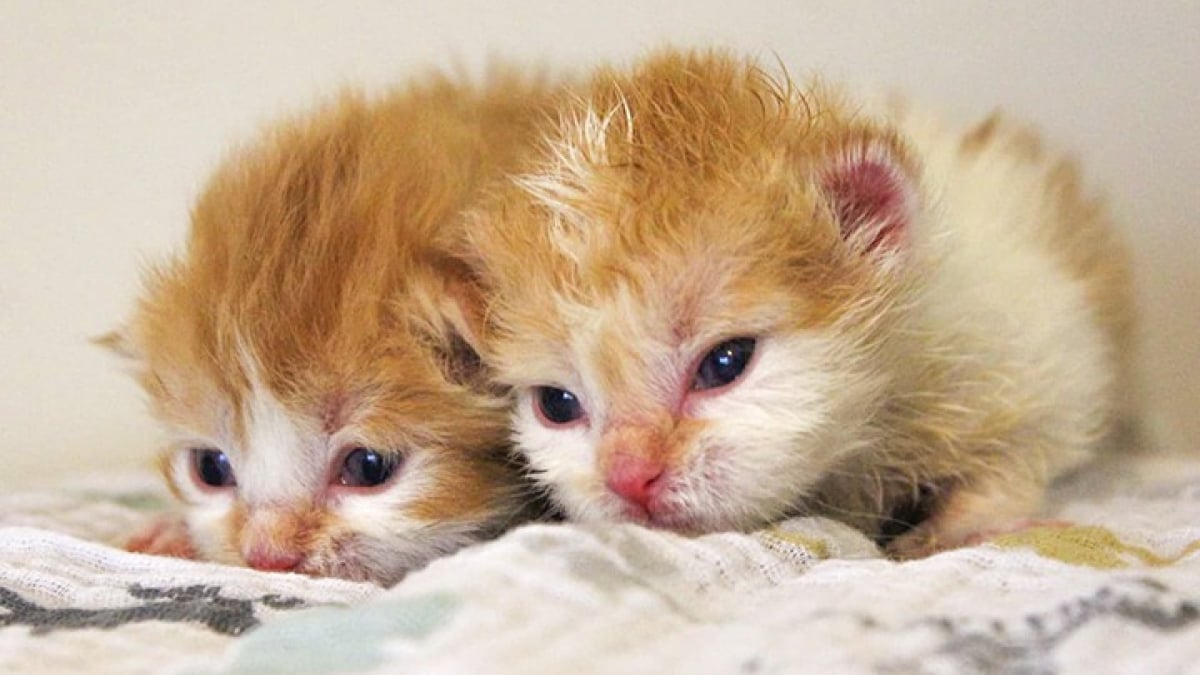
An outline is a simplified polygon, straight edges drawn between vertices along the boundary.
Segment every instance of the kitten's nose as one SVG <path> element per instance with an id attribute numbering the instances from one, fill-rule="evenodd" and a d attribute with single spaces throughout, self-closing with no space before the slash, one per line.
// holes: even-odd
<path id="1" fill-rule="evenodd" d="M 661 487 L 661 478 L 666 468 L 662 461 L 633 455 L 618 454 L 614 457 L 609 465 L 606 482 L 609 489 L 629 501 L 648 510 L 650 503 Z"/>
<path id="2" fill-rule="evenodd" d="M 284 550 L 263 546 L 257 546 L 250 549 L 244 556 L 247 563 L 250 567 L 263 571 L 293 571 L 303 560 L 303 555 L 296 551 Z"/>

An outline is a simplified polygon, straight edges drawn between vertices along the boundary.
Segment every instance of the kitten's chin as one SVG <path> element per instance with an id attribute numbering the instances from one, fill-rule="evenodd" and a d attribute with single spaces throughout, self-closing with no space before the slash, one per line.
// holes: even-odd
<path id="1" fill-rule="evenodd" d="M 759 522 L 735 518 L 719 513 L 705 513 L 681 510 L 671 511 L 655 512 L 651 514 L 648 523 L 651 527 L 672 531 L 689 536 L 697 536 L 721 532 L 740 531 L 748 531 L 760 526 Z"/>
<path id="2" fill-rule="evenodd" d="M 348 581 L 359 582 L 371 582 L 388 588 L 403 580 L 410 570 L 406 568 L 385 567 L 367 564 L 356 561 L 339 560 L 329 564 L 303 565 L 295 571 L 308 576 L 336 578 Z"/>
<path id="3" fill-rule="evenodd" d="M 331 550 L 312 554 L 294 571 L 313 577 L 329 577 L 358 582 L 370 582 L 387 587 L 398 583 L 410 572 L 422 566 L 435 555 L 431 552 L 418 550 L 399 552 L 389 555 L 369 545 L 353 540 L 341 542 Z"/>
<path id="4" fill-rule="evenodd" d="M 468 519 L 461 521 L 442 521 L 396 532 L 389 536 L 380 538 L 351 533 L 331 539 L 319 552 L 310 555 L 300 571 L 307 574 L 340 578 L 353 581 L 369 581 L 386 587 L 398 583 L 410 573 L 418 571 L 431 562 L 467 547 L 496 536 L 505 524 L 511 523 L 511 516 L 505 517 L 508 512 L 496 511 L 490 519 Z"/>
<path id="5" fill-rule="evenodd" d="M 628 502 L 613 494 L 606 494 L 590 507 L 575 511 L 572 518 L 582 522 L 605 523 L 631 523 L 650 528 L 669 531 L 688 536 L 694 536 L 727 531 L 744 531 L 757 527 L 760 523 L 737 518 L 729 514 L 699 511 L 671 501 L 656 501 L 644 506 Z"/>
<path id="6" fill-rule="evenodd" d="M 689 536 L 697 536 L 727 529 L 694 514 L 674 512 L 667 513 L 655 512 L 650 514 L 646 524 L 656 529 L 666 530 Z"/>

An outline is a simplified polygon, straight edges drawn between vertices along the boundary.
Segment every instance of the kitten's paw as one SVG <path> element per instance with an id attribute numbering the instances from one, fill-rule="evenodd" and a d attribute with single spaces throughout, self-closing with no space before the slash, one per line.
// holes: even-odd
<path id="1" fill-rule="evenodd" d="M 1051 519 L 1022 518 L 1005 523 L 1001 523 L 975 530 L 950 528 L 946 531 L 942 531 L 935 525 L 919 527 L 908 533 L 899 537 L 887 546 L 887 552 L 891 557 L 901 560 L 910 560 L 924 557 L 940 552 L 953 549 L 984 544 L 998 537 L 1019 532 L 1027 529 L 1051 527 L 1057 528 L 1072 526 L 1071 522 Z"/>
<path id="2" fill-rule="evenodd" d="M 177 516 L 163 516 L 151 522 L 127 540 L 124 546 L 127 551 L 142 553 L 192 559 L 197 557 L 191 538 L 184 521 Z"/>
<path id="3" fill-rule="evenodd" d="M 998 537 L 1036 528 L 1064 528 L 1076 525 L 1070 521 L 1051 519 L 1026 518 L 1013 521 L 993 528 L 982 530 L 973 534 L 965 541 L 963 545 L 972 546 L 986 543 Z"/>
<path id="4" fill-rule="evenodd" d="M 1039 525 L 1050 524 L 1054 521 L 1032 519 L 1040 501 L 1040 486 L 1028 484 L 1015 489 L 1010 485 L 992 483 L 977 485 L 973 488 L 959 487 L 944 495 L 926 520 L 891 542 L 886 548 L 888 555 L 896 559 L 907 560 L 925 557 L 939 552 L 983 543 L 997 536 Z"/>

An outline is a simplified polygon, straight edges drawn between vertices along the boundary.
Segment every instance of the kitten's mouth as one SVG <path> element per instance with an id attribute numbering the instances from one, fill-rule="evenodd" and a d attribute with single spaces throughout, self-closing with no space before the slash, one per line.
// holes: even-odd
<path id="1" fill-rule="evenodd" d="M 672 531 L 685 534 L 698 534 L 707 531 L 701 524 L 702 519 L 669 501 L 658 499 L 644 505 L 633 503 L 613 495 L 618 504 L 616 517 L 621 521 L 633 523 L 651 528 Z"/>
<path id="2" fill-rule="evenodd" d="M 675 509 L 656 513 L 650 517 L 650 525 L 655 528 L 667 530 L 690 536 L 699 536 L 725 530 L 734 530 L 739 528 L 731 524 L 726 524 L 714 519 L 710 514 L 700 513 L 684 509 Z"/>
<path id="3" fill-rule="evenodd" d="M 296 571 L 311 577 L 334 578 L 356 582 L 371 582 L 385 586 L 391 586 L 403 579 L 406 574 L 405 570 L 388 570 L 386 573 L 380 570 L 371 570 L 365 565 L 350 561 L 345 561 L 332 564 L 318 565 Z"/>
<path id="4" fill-rule="evenodd" d="M 628 502 L 619 498 L 614 498 L 618 500 L 618 518 L 623 521 L 631 522 L 642 525 L 653 526 L 652 514 L 646 507 Z"/>
<path id="5" fill-rule="evenodd" d="M 373 564 L 372 560 L 359 541 L 351 536 L 337 538 L 330 542 L 326 548 L 312 552 L 295 571 L 312 577 L 333 578 L 357 582 L 371 582 L 385 586 L 394 585 L 406 575 L 408 570 L 397 566 Z"/>

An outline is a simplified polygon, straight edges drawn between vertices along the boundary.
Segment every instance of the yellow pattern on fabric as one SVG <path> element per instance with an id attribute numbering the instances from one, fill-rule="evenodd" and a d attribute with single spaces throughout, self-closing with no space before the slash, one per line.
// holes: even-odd
<path id="1" fill-rule="evenodd" d="M 1125 543 L 1107 528 L 1096 526 L 1043 526 L 997 536 L 990 542 L 1005 548 L 1031 548 L 1041 556 L 1077 565 L 1082 565 L 1100 569 L 1110 569 L 1129 566 L 1134 560 L 1150 567 L 1161 567 L 1173 564 L 1200 549 L 1200 540 L 1191 542 L 1175 556 L 1164 556 L 1144 547 Z"/>
<path id="2" fill-rule="evenodd" d="M 766 537 L 775 539 L 791 545 L 799 546 L 807 550 L 817 559 L 828 559 L 830 555 L 828 544 L 825 540 L 788 531 L 775 527 L 763 532 Z"/>

